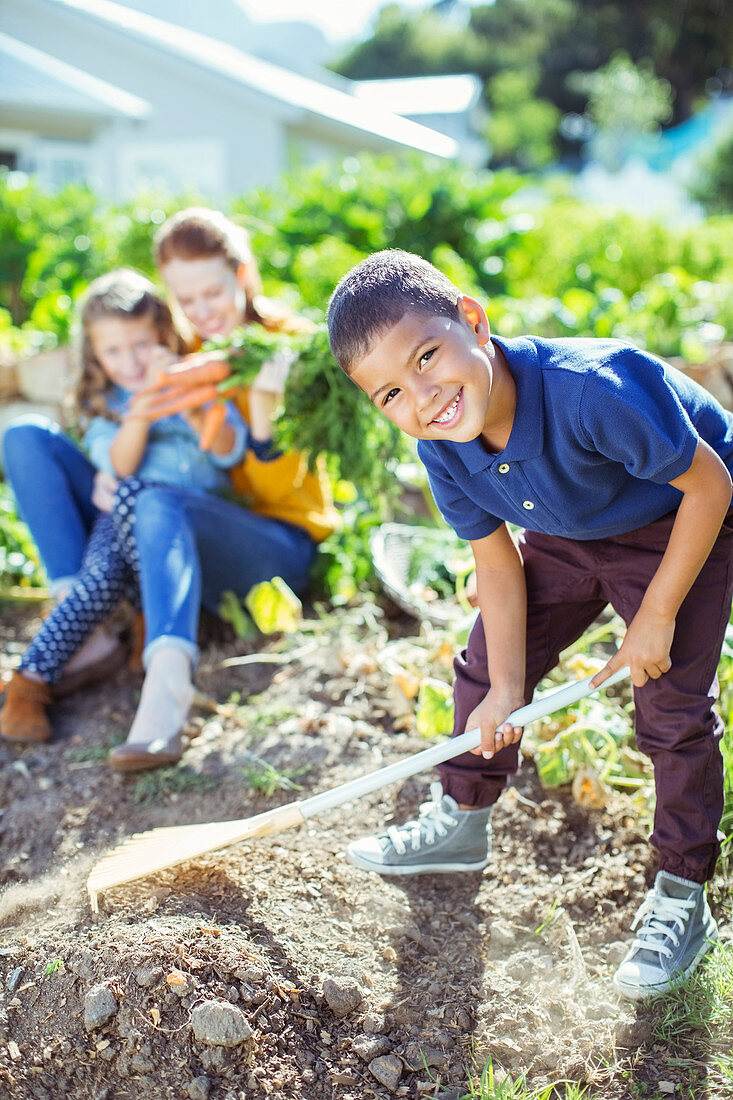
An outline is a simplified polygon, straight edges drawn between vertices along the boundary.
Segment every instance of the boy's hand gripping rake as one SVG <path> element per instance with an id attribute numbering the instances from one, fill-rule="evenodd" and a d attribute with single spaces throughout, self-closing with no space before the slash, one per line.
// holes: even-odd
<path id="1" fill-rule="evenodd" d="M 310 817 L 358 798 L 396 781 L 403 779 L 476 747 L 481 743 L 480 730 L 473 729 L 381 769 L 301 801 L 297 801 L 250 818 L 230 821 L 157 828 L 132 836 L 107 855 L 92 869 L 87 882 L 92 911 L 98 911 L 97 896 L 100 891 L 140 878 L 204 854 L 246 840 L 282 831 L 301 824 Z M 598 690 L 590 686 L 591 677 L 568 684 L 513 712 L 505 721 L 517 726 L 523 726 L 574 703 Z M 612 674 L 601 686 L 608 687 L 627 677 L 630 671 L 626 666 Z"/>

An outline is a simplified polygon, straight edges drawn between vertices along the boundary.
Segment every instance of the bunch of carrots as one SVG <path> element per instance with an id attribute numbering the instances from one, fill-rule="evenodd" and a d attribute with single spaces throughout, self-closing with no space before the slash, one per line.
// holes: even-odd
<path id="1" fill-rule="evenodd" d="M 308 455 L 311 467 L 321 453 L 327 457 L 332 477 L 358 485 L 362 494 L 380 511 L 385 497 L 396 491 L 394 467 L 409 457 L 403 438 L 394 426 L 376 412 L 370 402 L 344 374 L 332 357 L 325 326 L 317 326 L 313 331 L 292 333 L 271 331 L 256 323 L 237 329 L 226 341 L 212 343 L 204 350 L 159 373 L 149 392 L 157 394 L 149 415 L 154 419 L 202 407 L 204 420 L 199 442 L 203 449 L 210 449 L 225 415 L 224 401 L 234 389 L 251 385 L 263 365 L 277 355 L 285 352 L 293 358 L 280 409 L 274 425 L 275 446 L 283 450 L 295 449 Z"/>
<path id="2" fill-rule="evenodd" d="M 157 373 L 156 381 L 146 388 L 145 392 L 158 395 L 146 406 L 146 418 L 153 420 L 196 409 L 203 409 L 202 424 L 199 436 L 199 445 L 202 451 L 210 450 L 226 416 L 226 405 L 219 392 L 219 385 L 230 376 L 230 365 L 220 351 L 193 355 L 174 367 Z"/>

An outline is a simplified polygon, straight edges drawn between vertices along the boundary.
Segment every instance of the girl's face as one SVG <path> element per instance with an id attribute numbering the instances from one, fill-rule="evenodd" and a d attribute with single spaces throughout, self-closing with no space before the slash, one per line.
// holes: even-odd
<path id="1" fill-rule="evenodd" d="M 237 272 L 220 256 L 198 259 L 186 259 L 174 258 L 160 268 L 162 277 L 186 317 L 202 340 L 219 337 L 228 337 L 234 329 L 243 323 L 246 306 L 246 296 L 242 283 L 244 264 Z"/>
<path id="2" fill-rule="evenodd" d="M 110 381 L 128 391 L 135 392 L 143 387 L 147 381 L 153 351 L 160 343 L 158 331 L 153 317 L 149 315 L 125 318 L 116 316 L 103 317 L 89 323 L 88 334 L 93 354 Z"/>

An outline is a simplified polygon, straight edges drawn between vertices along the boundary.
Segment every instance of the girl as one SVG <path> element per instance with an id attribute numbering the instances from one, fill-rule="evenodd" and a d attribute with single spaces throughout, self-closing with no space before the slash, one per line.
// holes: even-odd
<path id="1" fill-rule="evenodd" d="M 151 398 L 146 391 L 154 370 L 172 364 L 180 347 L 169 310 L 148 281 L 133 271 L 121 270 L 97 280 L 87 291 L 81 309 L 81 368 L 77 397 L 78 412 L 89 421 L 84 440 L 93 464 L 113 478 L 137 476 L 141 481 L 122 481 L 117 488 L 119 513 L 129 510 L 134 493 L 145 483 L 185 484 L 200 492 L 217 492 L 229 486 L 224 468 L 238 461 L 244 452 L 245 426 L 239 414 L 230 406 L 208 454 L 200 450 L 196 433 L 200 413 L 171 415 L 152 424 L 146 414 Z M 121 542 L 111 514 L 102 512 L 94 521 L 79 573 L 62 599 L 43 624 L 7 688 L 5 705 L 0 715 L 0 734 L 17 741 L 47 741 L 51 732 L 45 708 L 67 662 L 98 623 L 126 596 L 136 598 L 135 551 Z"/>
<path id="2" fill-rule="evenodd" d="M 249 428 L 244 460 L 230 470 L 233 487 L 248 506 L 209 495 L 193 494 L 182 488 L 147 487 L 136 496 L 132 515 L 116 517 L 127 539 L 135 539 L 147 638 L 143 658 L 148 671 L 137 714 L 127 742 L 111 752 L 110 765 L 122 771 L 160 764 L 161 745 L 175 744 L 193 698 L 191 675 L 197 656 L 196 640 L 200 603 L 216 613 L 225 590 L 243 597 L 254 584 L 280 575 L 296 593 L 305 590 L 317 543 L 334 530 L 335 517 L 324 472 L 310 473 L 302 453 L 279 453 L 272 447 L 272 420 L 285 383 L 289 363 L 279 359 L 265 364 L 252 386 L 238 395 L 237 404 Z M 272 329 L 302 329 L 303 322 L 262 297 L 260 279 L 245 231 L 216 211 L 193 207 L 173 216 L 159 229 L 155 242 L 155 260 L 171 295 L 172 305 L 200 341 L 231 336 L 236 327 L 257 321 Z M 176 553 L 161 556 L 161 547 L 176 547 Z"/>

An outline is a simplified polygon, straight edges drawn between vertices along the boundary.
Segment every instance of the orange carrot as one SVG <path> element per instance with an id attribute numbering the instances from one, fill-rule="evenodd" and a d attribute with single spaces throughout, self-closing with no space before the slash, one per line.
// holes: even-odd
<path id="1" fill-rule="evenodd" d="M 195 386 L 222 382 L 230 375 L 230 366 L 226 360 L 212 359 L 201 362 L 198 355 L 190 358 L 195 360 L 190 366 L 185 358 L 181 363 L 169 369 L 157 371 L 155 382 L 149 384 L 142 392 L 153 392 L 168 388 L 185 389 Z"/>
<path id="2" fill-rule="evenodd" d="M 209 383 L 217 383 L 226 379 L 230 373 L 230 366 L 226 360 L 218 359 L 212 359 L 203 362 L 186 365 L 186 360 L 169 370 L 158 372 L 159 379 L 170 384 L 191 386 Z"/>
<path id="3" fill-rule="evenodd" d="M 199 441 L 199 446 L 202 451 L 207 451 L 211 450 L 217 435 L 225 420 L 226 412 L 226 407 L 223 402 L 217 401 L 204 410 L 202 427 L 200 432 Z"/>
<path id="4" fill-rule="evenodd" d="M 216 383 L 208 383 L 191 389 L 187 388 L 160 395 L 159 400 L 152 400 L 145 410 L 143 415 L 146 419 L 155 420 L 192 409 L 198 408 L 217 398 L 218 394 Z"/>

